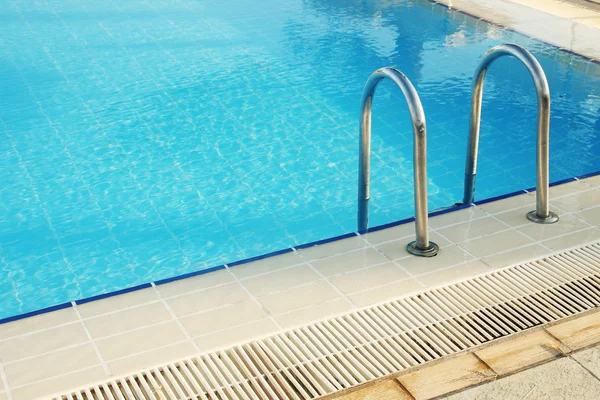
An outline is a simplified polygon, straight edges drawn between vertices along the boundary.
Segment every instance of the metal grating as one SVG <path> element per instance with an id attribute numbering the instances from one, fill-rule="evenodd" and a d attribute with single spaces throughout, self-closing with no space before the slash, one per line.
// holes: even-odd
<path id="1" fill-rule="evenodd" d="M 507 268 L 461 282 L 326 320 L 243 345 L 202 355 L 59 396 L 53 400 L 105 400 L 176 399 L 231 400 L 235 399 L 272 400 L 287 399 L 302 400 L 313 399 L 381 377 L 503 337 L 597 307 L 600 303 L 600 244 L 593 244 L 538 260 Z"/>

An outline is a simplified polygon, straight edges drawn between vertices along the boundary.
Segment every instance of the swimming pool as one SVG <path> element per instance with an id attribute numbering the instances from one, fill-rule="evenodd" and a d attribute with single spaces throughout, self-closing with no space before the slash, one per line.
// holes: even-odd
<path id="1" fill-rule="evenodd" d="M 0 318 L 207 268 L 355 230 L 358 135 L 358 108 L 362 87 L 372 70 L 391 65 L 405 72 L 420 93 L 428 121 L 429 210 L 450 205 L 461 199 L 472 73 L 485 50 L 499 43 L 510 42 L 523 45 L 538 57 L 547 74 L 552 94 L 551 143 L 551 182 L 600 169 L 599 66 L 542 43 L 421 0 L 349 2 L 331 0 L 251 1 L 158 0 L 109 2 L 96 0 L 0 1 L 0 245 Z M 491 69 L 486 80 L 476 198 L 486 198 L 535 185 L 535 98 L 533 85 L 525 68 L 512 59 L 500 59 Z M 412 216 L 412 134 L 405 103 L 397 89 L 386 82 L 378 91 L 373 110 L 373 138 L 371 226 Z"/>

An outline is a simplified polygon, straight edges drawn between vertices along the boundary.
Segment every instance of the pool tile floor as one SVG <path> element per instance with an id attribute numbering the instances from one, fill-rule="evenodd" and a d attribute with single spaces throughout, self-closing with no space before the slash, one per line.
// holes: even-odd
<path id="1" fill-rule="evenodd" d="M 535 193 L 529 193 L 431 218 L 431 236 L 442 248 L 435 258 L 417 258 L 407 254 L 403 248 L 414 236 L 414 225 L 408 224 L 285 254 L 166 284 L 140 290 L 5 324 L 0 326 L 0 391 L 14 400 L 28 399 L 99 381 L 109 376 L 123 375 L 148 367 L 258 338 L 334 315 L 488 272 L 498 268 L 600 239 L 600 205 L 596 201 L 600 192 L 600 179 L 594 178 L 552 187 L 551 208 L 560 214 L 561 220 L 555 225 L 535 225 L 525 220 L 525 213 L 535 206 Z"/>

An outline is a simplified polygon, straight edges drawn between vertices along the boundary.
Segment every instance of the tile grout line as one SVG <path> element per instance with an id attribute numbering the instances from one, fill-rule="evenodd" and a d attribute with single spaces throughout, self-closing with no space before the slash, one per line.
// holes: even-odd
<path id="1" fill-rule="evenodd" d="M 86 324 L 82 318 L 80 313 L 78 307 L 75 302 L 72 302 L 72 306 L 85 332 L 88 339 L 91 343 L 94 350 L 99 360 L 101 365 L 105 372 L 109 377 L 113 376 L 113 375 L 105 360 L 100 351 Z"/>
<path id="2" fill-rule="evenodd" d="M 580 362 L 576 359 L 571 356 L 571 354 L 569 354 L 565 355 L 571 360 L 578 364 L 580 366 L 589 374 L 598 381 L 600 382 L 600 376 L 597 375 L 587 367 Z"/>
<path id="3" fill-rule="evenodd" d="M 171 316 L 173 320 L 183 333 L 186 339 L 192 342 L 194 349 L 198 352 L 202 351 L 196 342 L 192 337 L 179 318 L 169 305 L 165 300 L 155 284 L 151 283 L 152 287 L 159 298 L 161 303 L 167 310 Z M 149 326 L 154 326 L 153 324 Z"/>
<path id="4" fill-rule="evenodd" d="M 51 355 L 65 350 L 69 350 L 74 349 L 85 346 L 85 345 L 92 344 L 92 341 L 88 339 L 88 340 L 74 344 L 69 345 L 43 352 L 17 359 L 6 362 L 4 362 L 4 365 L 12 365 L 12 364 L 24 361 L 32 360 L 39 357 L 44 356 Z"/>
<path id="5" fill-rule="evenodd" d="M 391 380 L 402 390 L 406 393 L 405 394 L 409 396 L 409 399 L 407 400 L 416 400 L 416 398 L 413 394 L 407 387 L 402 384 L 398 378 L 398 375 L 394 375 Z"/>
<path id="6" fill-rule="evenodd" d="M 0 361 L 0 378 L 3 383 L 5 394 L 7 395 L 8 399 L 9 400 L 13 400 L 13 398 L 11 388 L 9 384 L 8 377 L 6 374 L 6 372 L 2 361 Z"/>
<path id="7" fill-rule="evenodd" d="M 583 350 L 584 349 L 571 350 L 570 347 L 553 334 L 544 326 L 542 326 L 543 331 L 556 340 L 562 345 L 566 347 L 572 351 L 562 354 L 580 366 L 589 374 L 598 381 L 600 381 L 600 376 L 597 375 L 587 367 L 580 362 L 576 359 L 572 357 L 573 353 Z M 597 346 L 600 340 L 590 345 L 591 346 Z"/>
<path id="8" fill-rule="evenodd" d="M 306 261 L 312 271 L 322 278 L 322 281 L 326 282 L 329 286 L 333 288 L 336 292 L 352 306 L 357 308 L 357 305 L 339 288 L 334 283 L 329 280 L 329 276 L 326 276 L 313 265 L 311 261 Z M 294 248 L 293 249 L 294 252 L 304 259 L 304 256 L 300 253 Z M 319 304 L 324 304 L 323 302 Z"/>
<path id="9" fill-rule="evenodd" d="M 45 332 L 53 329 L 65 327 L 76 324 L 80 322 L 79 320 L 75 320 L 68 322 L 59 324 L 36 330 L 29 331 L 25 333 L 21 333 L 16 335 L 10 336 L 5 337 L 7 338 L 0 339 L 0 344 L 6 342 L 17 339 L 24 338 L 35 335 L 36 334 Z M 17 323 L 20 321 L 14 321 L 10 323 Z M 62 310 L 57 310 L 60 311 Z"/>
<path id="10" fill-rule="evenodd" d="M 181 339 L 183 340 L 176 341 L 149 349 L 130 354 L 126 356 L 113 359 L 110 360 L 110 362 L 120 361 L 135 357 L 141 355 L 145 354 L 159 350 L 161 350 L 168 347 L 181 344 L 186 343 L 190 340 L 186 339 Z"/>
<path id="11" fill-rule="evenodd" d="M 53 376 L 40 379 L 36 381 L 31 382 L 13 387 L 12 389 L 14 390 L 19 389 L 37 384 L 48 381 L 58 378 L 61 378 L 70 375 L 74 373 L 87 371 L 102 366 L 99 364 L 94 364 L 96 365 L 87 366 L 83 368 L 81 368 L 75 371 L 72 371 Z"/>
<path id="12" fill-rule="evenodd" d="M 279 323 L 269 311 L 259 300 L 256 296 L 253 295 L 231 270 L 231 268 L 227 265 L 225 265 L 226 269 L 230 275 L 234 278 L 235 282 L 242 287 L 243 291 L 248 295 L 250 300 L 254 302 L 267 316 L 268 319 L 273 323 L 274 323 L 278 330 L 283 330 L 282 326 Z M 309 284 L 307 284 L 299 286 L 305 286 Z M 255 322 L 257 321 L 252 321 Z"/>

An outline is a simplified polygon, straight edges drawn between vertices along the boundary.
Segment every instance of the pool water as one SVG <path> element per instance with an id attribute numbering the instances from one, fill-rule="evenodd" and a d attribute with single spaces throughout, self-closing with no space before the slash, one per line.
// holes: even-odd
<path id="1" fill-rule="evenodd" d="M 510 41 L 524 46 L 538 57 L 547 74 L 552 94 L 551 143 L 551 181 L 600 170 L 600 70 L 597 65 L 542 43 L 423 1 L 250 0 L 53 0 L 0 1 L 0 318 L 191 272 L 356 230 L 358 108 L 362 88 L 372 70 L 389 65 L 404 71 L 419 91 L 428 120 L 429 210 L 450 205 L 461 199 L 472 75 L 482 54 L 493 45 Z M 535 148 L 536 96 L 526 69 L 513 59 L 501 59 L 492 66 L 486 81 L 476 199 L 486 198 L 535 185 Z M 385 82 L 378 90 L 373 109 L 373 138 L 371 226 L 413 216 L 412 135 L 406 106 L 398 89 Z"/>

